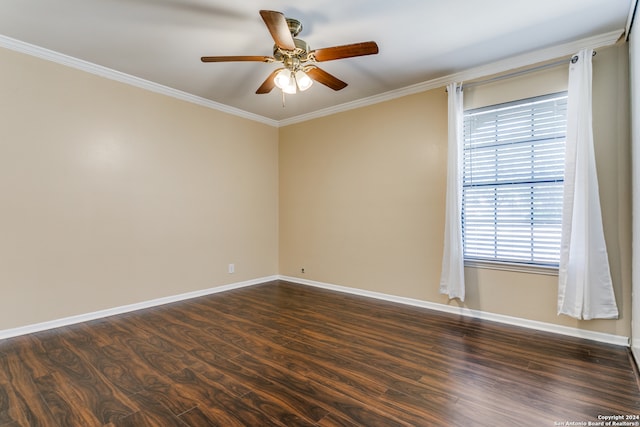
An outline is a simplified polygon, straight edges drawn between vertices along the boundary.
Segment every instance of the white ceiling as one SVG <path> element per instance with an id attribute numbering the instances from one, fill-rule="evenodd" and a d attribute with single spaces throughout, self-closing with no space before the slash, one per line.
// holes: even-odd
<path id="1" fill-rule="evenodd" d="M 346 103 L 350 103 L 526 53 L 624 29 L 634 0 L 348 0 L 271 1 L 247 0 L 233 2 L 218 0 L 3 0 L 0 4 L 0 35 L 76 58 L 266 118 L 278 122 Z M 350 85 L 338 93 L 317 83 L 308 91 L 287 97 L 284 109 L 278 89 L 266 95 L 256 95 L 255 91 L 277 64 L 253 62 L 223 63 L 202 63 L 199 57 L 211 55 L 271 55 L 273 42 L 259 14 L 260 9 L 277 10 L 302 22 L 303 30 L 298 37 L 308 42 L 312 49 L 372 40 L 379 44 L 379 55 L 359 57 L 321 63 L 322 68 Z"/>

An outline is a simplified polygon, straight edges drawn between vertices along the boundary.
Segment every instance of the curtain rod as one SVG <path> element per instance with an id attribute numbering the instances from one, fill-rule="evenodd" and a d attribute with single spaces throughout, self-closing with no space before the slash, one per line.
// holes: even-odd
<path id="1" fill-rule="evenodd" d="M 473 81 L 469 83 L 462 84 L 463 89 L 466 87 L 472 87 L 497 81 L 518 76 L 545 69 L 550 68 L 566 63 L 568 59 L 563 59 L 550 63 L 538 66 L 536 66 L 526 69 L 506 74 L 484 80 L 478 81 Z M 578 55 L 574 55 L 568 60 L 572 63 L 576 63 L 578 59 Z M 593 56 L 596 56 L 596 51 L 593 51 Z"/>

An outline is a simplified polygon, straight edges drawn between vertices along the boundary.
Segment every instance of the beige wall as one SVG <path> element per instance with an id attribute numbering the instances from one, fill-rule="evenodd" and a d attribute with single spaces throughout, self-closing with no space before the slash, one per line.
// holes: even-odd
<path id="1" fill-rule="evenodd" d="M 388 294 L 439 303 L 460 304 L 457 300 L 448 302 L 438 291 L 442 251 L 444 216 L 447 112 L 447 97 L 443 88 L 282 128 L 280 134 L 280 274 Z M 627 46 L 602 49 L 594 61 L 594 128 L 606 235 L 621 318 L 616 321 L 579 321 L 556 314 L 557 276 L 473 268 L 467 268 L 467 298 L 464 305 L 471 309 L 625 336 L 630 335 L 630 148 L 628 128 Z M 477 87 L 464 96 L 476 106 L 511 100 L 566 88 L 566 73 L 553 69 L 497 84 Z"/>
<path id="2" fill-rule="evenodd" d="M 278 274 L 278 130 L 272 127 L 184 102 L 11 51 L 0 49 L 0 274 L 0 330 L 17 327 L 271 275 Z M 235 263 L 236 274 L 228 274 L 228 263 Z"/>
<path id="3" fill-rule="evenodd" d="M 428 286 L 437 281 L 440 269 L 444 215 L 445 167 L 447 122 L 446 93 L 441 89 L 285 127 L 280 130 L 280 274 L 427 300 L 438 299 L 437 286 Z"/>

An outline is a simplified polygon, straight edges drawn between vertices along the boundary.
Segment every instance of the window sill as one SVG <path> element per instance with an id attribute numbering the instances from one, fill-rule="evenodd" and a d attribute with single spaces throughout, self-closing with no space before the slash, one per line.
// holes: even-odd
<path id="1" fill-rule="evenodd" d="M 558 274 L 558 267 L 534 265 L 530 265 L 515 263 L 474 260 L 464 260 L 464 266 L 470 268 L 475 268 L 507 271 L 546 275 L 557 276 Z"/>

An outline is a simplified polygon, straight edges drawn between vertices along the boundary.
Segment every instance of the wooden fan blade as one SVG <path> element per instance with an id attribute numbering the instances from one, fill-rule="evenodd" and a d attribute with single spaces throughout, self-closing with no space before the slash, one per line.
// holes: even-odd
<path id="1" fill-rule="evenodd" d="M 284 70 L 284 68 L 279 68 L 276 70 L 274 70 L 260 86 L 256 92 L 259 95 L 265 93 L 269 93 L 275 86 L 276 88 L 276 80 L 275 82 L 276 75 L 280 70 Z"/>
<path id="2" fill-rule="evenodd" d="M 227 62 L 244 61 L 267 62 L 271 62 L 275 59 L 268 56 L 204 56 L 206 57 L 201 57 L 201 61 L 206 63 L 207 62 Z"/>
<path id="3" fill-rule="evenodd" d="M 311 66 L 304 70 L 307 75 L 314 80 L 336 91 L 340 90 L 346 87 L 348 84 L 340 80 L 334 76 L 323 70 L 315 66 Z"/>
<path id="4" fill-rule="evenodd" d="M 265 10 L 260 10 L 260 14 L 277 46 L 282 49 L 291 51 L 296 49 L 295 44 L 284 15 L 280 12 Z"/>
<path id="5" fill-rule="evenodd" d="M 370 40 L 369 42 L 365 42 L 339 46 L 317 49 L 312 52 L 317 62 L 320 62 L 367 55 L 376 54 L 379 52 L 377 44 Z"/>
<path id="6" fill-rule="evenodd" d="M 273 71 L 256 91 L 256 94 L 266 94 L 270 92 L 275 86 L 275 76 L 279 71 L 283 69 L 284 68 L 280 68 Z"/>

